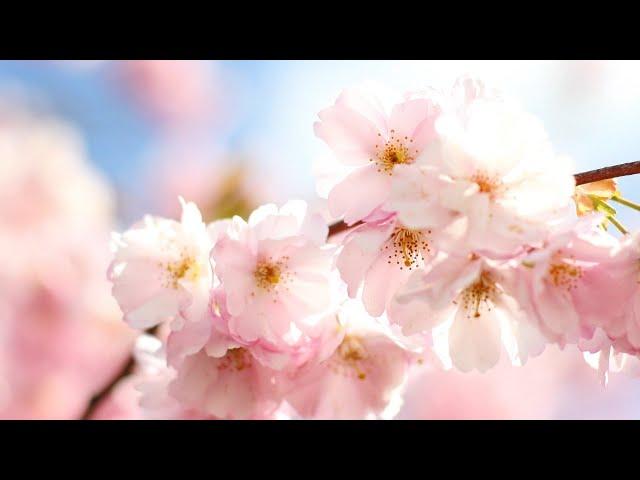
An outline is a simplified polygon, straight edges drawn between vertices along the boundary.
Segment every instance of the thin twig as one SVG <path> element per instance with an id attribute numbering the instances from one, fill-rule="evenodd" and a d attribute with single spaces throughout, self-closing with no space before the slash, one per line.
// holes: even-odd
<path id="1" fill-rule="evenodd" d="M 602 180 L 621 177 L 640 173 L 640 161 L 636 161 L 607 167 L 575 174 L 576 185 L 591 183 Z"/>
<path id="2" fill-rule="evenodd" d="M 118 383 L 123 379 L 133 373 L 135 366 L 135 359 L 133 354 L 131 354 L 120 370 L 116 373 L 109 383 L 92 397 L 87 407 L 80 418 L 83 420 L 90 420 L 100 404 L 111 394 Z M 145 330 L 144 334 L 155 335 L 158 329 L 158 326 Z"/>
<path id="3" fill-rule="evenodd" d="M 111 394 L 118 382 L 132 373 L 133 373 L 135 365 L 135 360 L 133 355 L 131 355 L 126 362 L 105 388 L 93 396 L 83 414 L 81 417 L 82 420 L 90 420 L 98 407 L 102 402 L 105 399 Z"/>

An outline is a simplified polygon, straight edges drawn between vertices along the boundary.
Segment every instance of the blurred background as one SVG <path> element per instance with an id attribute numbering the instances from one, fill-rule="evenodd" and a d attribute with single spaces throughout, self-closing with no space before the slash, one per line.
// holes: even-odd
<path id="1" fill-rule="evenodd" d="M 318 111 L 332 103 L 344 87 L 372 80 L 400 90 L 449 87 L 460 73 L 477 74 L 542 119 L 557 151 L 572 156 L 578 171 L 640 159 L 640 138 L 635 120 L 640 118 L 640 62 L 611 61 L 0 61 L 0 248 L 0 418 L 79 418 L 92 397 L 121 367 L 129 355 L 135 336 L 123 323 L 106 279 L 109 232 L 123 229 L 146 213 L 178 217 L 178 194 L 197 203 L 207 220 L 247 213 L 261 203 L 300 197 L 317 204 L 312 166 L 328 152 L 314 135 L 312 126 Z M 640 379 L 614 374 L 605 389 L 577 351 L 550 349 L 521 368 L 503 365 L 485 375 L 436 372 L 426 365 L 412 376 L 399 418 L 640 418 Z M 622 195 L 640 202 L 640 176 L 620 180 Z M 103 408 L 99 418 L 135 418 L 135 409 Z M 640 228 L 640 214 L 620 208 L 619 219 L 630 229 Z"/>

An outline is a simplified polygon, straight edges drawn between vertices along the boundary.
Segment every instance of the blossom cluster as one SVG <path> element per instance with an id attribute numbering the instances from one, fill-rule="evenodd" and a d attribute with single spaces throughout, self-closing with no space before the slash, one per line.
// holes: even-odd
<path id="1" fill-rule="evenodd" d="M 488 371 L 504 356 L 520 365 L 549 345 L 574 345 L 599 357 L 601 372 L 607 372 L 610 356 L 628 358 L 640 353 L 640 234 L 627 234 L 621 239 L 606 231 L 607 221 L 615 222 L 594 192 L 576 189 L 572 161 L 555 153 L 541 122 L 473 77 L 461 77 L 450 90 L 411 92 L 387 104 L 367 90 L 345 90 L 333 105 L 320 112 L 314 133 L 332 150 L 334 171 L 322 179 L 330 215 L 350 227 L 346 234 L 330 236 L 324 218 L 301 201 L 259 207 L 245 220 L 237 216 L 205 224 L 196 205 L 183 200 L 181 221 L 149 216 L 113 240 L 115 258 L 108 273 L 127 324 L 139 329 L 159 328 L 152 352 L 146 352 L 146 364 L 155 362 L 152 374 L 144 374 L 142 403 L 183 418 L 369 418 L 394 416 L 409 371 L 427 361 L 464 371 Z"/>

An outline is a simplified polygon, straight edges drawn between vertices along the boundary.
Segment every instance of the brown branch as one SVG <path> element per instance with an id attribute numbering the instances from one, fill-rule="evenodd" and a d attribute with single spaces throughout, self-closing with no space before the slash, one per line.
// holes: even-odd
<path id="1" fill-rule="evenodd" d="M 350 226 L 342 221 L 339 221 L 330 225 L 329 226 L 329 231 L 328 236 L 331 237 L 355 227 L 361 224 L 361 221 L 357 222 L 353 225 Z"/>
<path id="2" fill-rule="evenodd" d="M 133 373 L 135 365 L 135 360 L 133 355 L 131 355 L 126 362 L 118 372 L 106 386 L 92 397 L 81 417 L 82 420 L 90 420 L 100 404 L 111 394 L 118 382 L 132 373 Z"/>
<path id="3" fill-rule="evenodd" d="M 87 407 L 80 418 L 83 420 L 89 420 L 93 415 L 101 403 L 111 394 L 118 383 L 123 379 L 134 372 L 135 366 L 135 359 L 133 354 L 131 354 L 120 370 L 116 373 L 109 383 L 92 397 Z M 144 334 L 155 335 L 158 329 L 158 326 L 145 330 Z"/>
<path id="4" fill-rule="evenodd" d="M 640 161 L 636 161 L 627 163 L 574 174 L 576 185 L 581 185 L 607 179 L 638 174 L 640 173 Z M 343 232 L 362 223 L 358 222 L 352 226 L 348 226 L 343 221 L 339 221 L 329 226 L 329 237 Z"/>
<path id="5" fill-rule="evenodd" d="M 640 173 L 640 161 L 632 162 L 598 169 L 575 174 L 576 185 L 581 185 L 607 179 L 631 175 Z M 81 418 L 84 419 L 90 419 L 101 402 L 111 393 L 118 382 L 125 377 L 133 372 L 135 362 L 133 354 L 119 371 L 105 387 L 92 398 Z M 346 231 L 362 223 L 358 222 L 350 226 L 341 221 L 329 225 L 329 237 L 333 236 Z M 148 333 L 153 333 L 155 329 L 147 332 Z"/>
<path id="6" fill-rule="evenodd" d="M 581 185 L 598 181 L 608 179 L 631 175 L 640 173 L 640 161 L 636 161 L 598 169 L 575 174 L 576 185 Z"/>

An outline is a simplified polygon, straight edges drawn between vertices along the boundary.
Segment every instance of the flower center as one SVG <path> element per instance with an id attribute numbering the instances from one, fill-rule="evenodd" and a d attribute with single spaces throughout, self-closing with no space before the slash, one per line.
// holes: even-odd
<path id="1" fill-rule="evenodd" d="M 427 238 L 431 231 L 429 230 L 414 230 L 401 227 L 397 227 L 391 235 L 390 241 L 385 244 L 385 250 L 392 249 L 394 254 L 388 254 L 388 263 L 390 264 L 394 261 L 400 266 L 400 270 L 407 266 L 410 270 L 419 265 L 420 260 L 424 260 L 424 255 L 430 251 L 429 244 Z"/>
<path id="2" fill-rule="evenodd" d="M 366 380 L 366 374 L 362 367 L 362 362 L 366 360 L 369 356 L 362 342 L 357 336 L 347 335 L 337 349 L 337 356 L 339 360 L 338 365 L 334 365 L 334 368 L 338 373 L 349 373 L 354 370 L 359 380 Z M 343 367 L 347 367 L 347 371 L 345 372 Z"/>
<path id="3" fill-rule="evenodd" d="M 275 263 L 267 262 L 260 262 L 257 266 L 254 275 L 257 285 L 261 288 L 268 290 L 272 289 L 281 281 L 281 265 L 279 262 Z"/>
<path id="4" fill-rule="evenodd" d="M 218 370 L 230 370 L 238 372 L 251 367 L 252 363 L 252 359 L 250 354 L 245 348 L 239 347 L 235 348 L 229 349 L 218 365 Z"/>
<path id="5" fill-rule="evenodd" d="M 403 140 L 395 135 L 395 130 L 391 130 L 391 137 L 385 142 L 383 146 L 379 145 L 375 145 L 376 151 L 376 158 L 369 160 L 375 161 L 378 167 L 378 172 L 384 172 L 391 175 L 394 167 L 400 164 L 408 164 L 413 163 L 414 157 L 407 145 L 413 142 L 413 139 L 409 139 L 406 135 Z M 414 153 L 417 155 L 418 151 L 417 148 Z"/>
<path id="6" fill-rule="evenodd" d="M 579 266 L 573 265 L 565 260 L 564 259 L 556 258 L 549 266 L 548 271 L 548 275 L 551 281 L 554 286 L 566 289 L 568 291 L 576 288 L 578 281 L 583 275 L 583 269 Z"/>
<path id="7" fill-rule="evenodd" d="M 487 272 L 482 272 L 478 280 L 464 290 L 461 295 L 462 302 L 462 306 L 467 312 L 468 319 L 472 317 L 476 318 L 480 317 L 483 309 L 490 311 L 494 301 L 498 293 L 495 283 Z"/>
<path id="8" fill-rule="evenodd" d="M 495 176 L 491 176 L 484 172 L 478 172 L 471 177 L 471 181 L 477 184 L 479 189 L 479 192 L 488 194 L 492 197 L 500 191 L 502 187 L 501 181 Z"/>
<path id="9" fill-rule="evenodd" d="M 201 267 L 194 257 L 183 254 L 180 257 L 177 261 L 167 263 L 164 268 L 168 275 L 167 281 L 165 283 L 165 287 L 170 287 L 177 290 L 180 280 L 185 279 L 192 281 L 197 281 L 201 274 Z"/>

